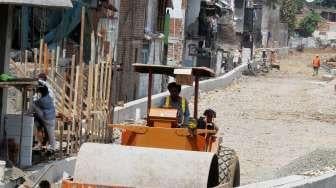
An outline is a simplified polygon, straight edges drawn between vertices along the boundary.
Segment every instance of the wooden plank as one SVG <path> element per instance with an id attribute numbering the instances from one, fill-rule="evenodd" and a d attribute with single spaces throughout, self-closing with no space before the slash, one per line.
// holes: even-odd
<path id="1" fill-rule="evenodd" d="M 74 91 L 74 84 L 75 68 L 75 55 L 72 55 L 71 64 L 70 82 L 70 93 L 69 97 L 72 105 L 72 108 L 74 108 L 74 95 L 73 97 Z"/>
<path id="2" fill-rule="evenodd" d="M 93 140 L 93 139 L 92 135 L 94 130 L 93 127 L 93 119 L 91 118 L 91 114 L 89 117 L 90 117 L 89 120 L 89 128 L 91 135 L 89 138 L 89 141 L 92 142 Z"/>
<path id="3" fill-rule="evenodd" d="M 67 112 L 65 110 L 65 100 L 66 94 L 65 89 L 66 87 L 65 86 L 65 82 L 63 79 L 63 84 L 61 93 L 62 95 L 62 102 L 61 100 L 62 106 L 62 114 L 66 114 Z"/>
<path id="4" fill-rule="evenodd" d="M 43 70 L 44 68 L 43 72 L 48 75 L 49 61 L 48 63 L 49 57 L 48 47 L 46 43 L 44 44 L 43 59 L 44 57 L 43 62 L 44 67 Z"/>
<path id="5" fill-rule="evenodd" d="M 81 120 L 81 116 L 79 115 L 77 107 L 78 105 L 78 90 L 79 82 L 80 68 L 78 64 L 76 67 L 75 90 L 74 91 L 74 102 L 73 115 L 74 113 L 76 117 L 80 117 L 78 118 L 79 122 Z M 72 127 L 74 132 L 76 133 L 74 146 L 73 148 L 73 152 L 75 152 L 76 151 L 78 147 L 77 147 L 79 139 L 79 134 L 77 130 L 76 129 L 76 122 L 78 122 L 76 118 L 73 118 L 73 123 Z"/>
<path id="6" fill-rule="evenodd" d="M 99 86 L 99 105 L 100 109 L 99 107 L 100 111 L 103 105 L 103 89 L 104 91 L 103 85 L 104 69 L 104 63 L 100 63 L 100 71 Z"/>
<path id="7" fill-rule="evenodd" d="M 90 60 L 92 61 L 89 61 L 93 64 L 95 64 L 96 52 L 95 39 L 95 35 L 93 31 L 91 34 L 91 56 Z"/>
<path id="8" fill-rule="evenodd" d="M 91 116 L 91 111 L 93 106 L 92 105 L 92 98 L 94 83 L 94 64 L 90 63 L 89 66 L 89 74 L 87 90 L 88 94 L 87 99 L 87 114 L 88 118 L 87 119 L 88 127 L 91 133 L 93 131 L 91 123 L 92 123 Z"/>
<path id="9" fill-rule="evenodd" d="M 55 72 L 58 73 L 59 71 L 58 72 L 59 68 L 59 61 L 60 51 L 60 47 L 61 46 L 57 45 L 56 49 L 56 53 L 55 68 Z"/>
<path id="10" fill-rule="evenodd" d="M 93 119 L 91 113 L 93 107 L 94 107 L 93 103 L 94 99 L 93 100 L 94 81 L 94 75 L 96 55 L 95 37 L 95 33 L 93 32 L 91 32 L 91 55 L 90 59 L 89 68 L 88 83 L 87 90 L 88 94 L 87 99 L 88 97 L 87 104 L 87 116 L 88 116 L 87 120 L 88 125 L 87 126 L 91 135 L 89 138 L 89 141 L 93 141 L 93 134 L 95 130 L 94 129 Z"/>
<path id="11" fill-rule="evenodd" d="M 106 101 L 107 101 L 106 99 L 108 87 L 107 80 L 108 82 L 109 67 L 107 63 L 105 63 L 104 68 L 105 76 L 104 74 L 103 83 L 104 81 L 103 86 L 103 107 L 106 108 Z"/>
<path id="12" fill-rule="evenodd" d="M 80 70 L 80 75 L 79 80 L 80 78 L 79 87 L 79 96 L 80 100 L 79 101 L 80 114 L 81 114 L 83 105 L 83 74 L 84 70 L 83 69 L 84 65 L 83 56 L 84 36 L 85 17 L 85 6 L 83 6 L 81 12 L 81 20 L 80 37 L 80 43 L 79 60 Z M 80 122 L 79 131 L 79 137 L 81 138 L 82 136 L 82 120 L 81 122 L 82 115 L 80 115 L 79 124 Z M 80 146 L 81 144 L 81 139 L 80 140 Z"/>
<path id="13" fill-rule="evenodd" d="M 98 89 L 99 69 L 100 64 L 96 64 L 95 67 L 95 80 L 94 80 L 95 82 L 93 94 L 94 98 L 93 101 L 94 99 L 93 104 L 93 109 L 96 110 L 97 110 L 97 107 L 98 103 L 97 105 L 98 95 Z"/>
<path id="14" fill-rule="evenodd" d="M 42 62 L 43 58 L 42 60 L 43 56 L 43 51 L 44 45 L 44 41 L 43 37 L 40 41 L 39 57 L 39 63 L 38 61 L 39 67 L 39 71 L 37 72 L 41 73 L 43 69 L 43 63 Z"/>
<path id="15" fill-rule="evenodd" d="M 38 52 L 37 48 L 34 48 L 34 74 L 38 73 L 37 72 L 38 61 L 37 56 Z"/>
<path id="16" fill-rule="evenodd" d="M 79 79 L 80 70 L 79 72 L 80 67 L 77 64 L 76 69 L 76 75 L 75 82 L 74 97 L 74 103 L 73 114 L 76 114 L 78 117 L 77 107 L 78 95 Z"/>
<path id="17" fill-rule="evenodd" d="M 63 156 L 63 137 L 64 123 L 62 121 L 58 120 L 60 133 L 60 141 L 59 139 L 60 145 L 60 152 L 59 150 L 60 154 L 60 157 L 62 160 Z"/>
<path id="18" fill-rule="evenodd" d="M 56 79 L 55 78 L 55 52 L 56 51 L 52 50 L 51 60 L 51 64 L 50 75 L 52 80 Z"/>
<path id="19" fill-rule="evenodd" d="M 111 96 L 111 91 L 112 87 L 111 89 L 112 85 L 111 87 L 112 77 L 112 65 L 110 62 L 108 65 L 108 75 L 107 90 L 106 88 L 107 92 L 106 97 L 107 103 L 107 107 L 110 111 L 111 105 L 110 107 L 111 102 L 110 104 Z"/>
<path id="20" fill-rule="evenodd" d="M 24 67 L 24 77 L 28 76 L 27 75 L 27 70 L 28 56 L 28 50 L 25 50 L 25 54 Z"/>

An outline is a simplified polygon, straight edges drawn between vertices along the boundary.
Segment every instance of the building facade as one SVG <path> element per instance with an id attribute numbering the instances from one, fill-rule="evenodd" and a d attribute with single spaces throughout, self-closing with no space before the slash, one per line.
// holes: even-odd
<path id="1" fill-rule="evenodd" d="M 115 100 L 126 102 L 147 96 L 147 75 L 140 75 L 133 72 L 132 64 L 136 63 L 153 64 L 164 64 L 166 57 L 164 45 L 164 30 L 166 14 L 166 9 L 173 6 L 171 0 L 124 0 L 120 2 L 119 21 L 118 53 L 117 63 L 120 67 L 120 71 L 116 73 L 116 83 L 114 84 L 117 89 L 113 90 L 119 94 Z M 154 94 L 162 91 L 164 85 L 161 77 L 155 75 L 154 80 Z"/>

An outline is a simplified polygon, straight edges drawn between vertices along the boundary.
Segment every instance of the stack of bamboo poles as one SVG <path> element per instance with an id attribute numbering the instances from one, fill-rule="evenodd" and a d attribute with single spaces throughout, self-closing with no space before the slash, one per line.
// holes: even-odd
<path id="1" fill-rule="evenodd" d="M 81 143 L 86 141 L 97 142 L 105 142 L 109 135 L 107 129 L 108 119 L 110 111 L 109 102 L 111 94 L 112 74 L 112 58 L 110 54 L 104 57 L 104 53 L 98 53 L 97 62 L 92 61 L 88 64 L 82 63 L 76 63 L 76 56 L 72 55 L 68 64 L 60 66 L 61 58 L 63 61 L 67 58 L 60 56 L 61 49 L 58 46 L 56 50 L 49 50 L 47 45 L 41 40 L 40 50 L 34 49 L 33 62 L 28 62 L 28 51 L 25 52 L 25 59 L 22 63 L 11 61 L 10 65 L 18 77 L 28 77 L 32 76 L 36 77 L 40 73 L 45 73 L 49 76 L 47 81 L 53 90 L 56 109 L 58 115 L 56 132 L 57 138 L 60 144 L 60 155 L 63 156 L 64 148 L 67 154 L 76 153 Z"/>

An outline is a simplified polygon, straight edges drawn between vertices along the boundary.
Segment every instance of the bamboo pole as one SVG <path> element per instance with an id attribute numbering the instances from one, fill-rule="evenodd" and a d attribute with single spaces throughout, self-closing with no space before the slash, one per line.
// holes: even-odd
<path id="1" fill-rule="evenodd" d="M 43 72 L 47 75 L 48 75 L 49 61 L 48 63 L 49 57 L 48 48 L 47 44 L 44 44 L 44 52 L 43 50 L 44 54 L 43 56 L 44 58 L 43 63 L 44 67 L 44 71 Z"/>
<path id="2" fill-rule="evenodd" d="M 100 71 L 99 86 L 99 107 L 101 108 L 103 105 L 103 88 L 104 90 L 103 86 L 104 72 L 104 63 L 102 62 L 100 62 Z"/>
<path id="3" fill-rule="evenodd" d="M 34 48 L 34 74 L 38 73 L 37 72 L 38 59 L 37 58 L 38 51 L 37 48 Z"/>
<path id="4" fill-rule="evenodd" d="M 24 67 L 24 77 L 28 76 L 27 75 L 27 70 L 28 56 L 28 50 L 25 50 L 25 54 Z"/>
<path id="5" fill-rule="evenodd" d="M 109 67 L 107 61 L 104 66 L 104 71 L 105 73 L 103 81 L 103 89 L 102 87 L 103 93 L 103 108 L 105 111 L 106 107 L 107 101 L 106 102 L 107 88 L 107 81 L 109 72 L 107 71 L 109 71 Z"/>
<path id="6" fill-rule="evenodd" d="M 73 112 L 74 116 L 72 126 L 72 130 L 75 134 L 75 144 L 74 149 L 78 149 L 75 147 L 77 147 L 78 141 L 78 132 L 76 130 L 76 122 L 78 118 L 79 120 L 78 115 L 77 105 L 78 103 L 78 93 L 79 77 L 80 72 L 79 70 L 80 68 L 77 64 L 76 69 L 76 75 L 75 82 L 74 99 L 74 105 Z"/>
<path id="7" fill-rule="evenodd" d="M 91 117 L 92 104 L 93 98 L 92 100 L 92 95 L 94 84 L 94 64 L 90 63 L 89 65 L 89 69 L 88 84 L 87 89 L 88 87 L 87 93 L 88 91 L 87 100 L 87 108 L 88 120 L 92 118 Z M 88 121 L 88 127 L 91 133 L 93 132 L 92 125 L 91 126 L 91 121 Z"/>
<path id="8" fill-rule="evenodd" d="M 74 106 L 74 95 L 73 97 L 74 93 L 74 86 L 75 88 L 74 84 L 75 68 L 75 57 L 76 59 L 75 55 L 72 55 L 71 64 L 70 80 L 70 93 L 69 97 L 71 102 L 70 101 L 73 110 Z"/>
<path id="9" fill-rule="evenodd" d="M 82 119 L 81 121 L 82 116 L 83 98 L 83 69 L 84 65 L 83 56 L 83 51 L 84 35 L 85 17 L 85 8 L 83 5 L 81 13 L 81 22 L 80 39 L 80 43 L 79 62 L 80 68 L 79 72 L 81 73 L 79 79 L 80 79 L 79 84 L 79 99 L 80 107 L 79 105 L 80 111 L 79 119 L 80 123 L 79 130 L 80 139 L 82 136 Z M 80 140 L 80 146 L 81 144 L 81 138 Z"/>
<path id="10" fill-rule="evenodd" d="M 43 50 L 44 44 L 44 40 L 43 37 L 40 41 L 39 57 L 39 63 L 38 61 L 39 67 L 39 73 L 41 73 L 43 69 L 43 66 L 42 62 L 43 58 L 42 60 L 43 56 Z"/>
<path id="11" fill-rule="evenodd" d="M 95 65 L 95 70 L 94 91 L 93 96 L 94 94 L 93 105 L 94 105 L 93 108 L 94 111 L 97 111 L 97 107 L 99 106 L 98 101 L 99 96 L 98 95 L 98 91 L 99 77 L 100 65 L 99 63 Z M 94 114 L 94 118 L 93 122 L 94 122 L 93 126 L 94 132 L 95 137 L 94 138 L 96 142 L 97 140 L 98 135 L 98 131 L 97 129 L 99 125 L 97 122 L 97 116 L 98 115 Z"/>
<path id="12" fill-rule="evenodd" d="M 55 52 L 56 51 L 52 50 L 51 57 L 51 66 L 50 75 L 52 80 L 55 80 Z"/>
<path id="13" fill-rule="evenodd" d="M 56 69 L 55 67 L 55 72 L 58 73 L 59 71 L 58 72 L 59 68 L 59 61 L 60 51 L 60 47 L 58 44 L 56 48 L 56 54 L 55 65 Z"/>

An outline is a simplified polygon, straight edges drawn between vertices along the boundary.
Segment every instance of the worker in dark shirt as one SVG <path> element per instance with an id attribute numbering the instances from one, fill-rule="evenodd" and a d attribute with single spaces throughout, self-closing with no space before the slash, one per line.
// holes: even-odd
<path id="1" fill-rule="evenodd" d="M 56 144 L 55 135 L 54 130 L 55 132 L 56 116 L 56 112 L 54 103 L 53 99 L 49 94 L 48 87 L 40 83 L 37 90 L 39 94 L 40 92 L 40 97 L 36 100 L 32 102 L 32 104 L 31 111 L 35 113 L 36 114 L 40 124 L 44 124 L 42 126 L 45 128 L 48 136 L 48 140 L 50 145 L 49 149 L 53 150 L 56 149 Z"/>
<path id="2" fill-rule="evenodd" d="M 217 132 L 218 128 L 215 124 L 214 122 L 214 118 L 216 118 L 216 113 L 215 111 L 211 109 L 208 109 L 204 111 L 204 114 L 203 112 L 204 117 L 200 117 L 198 120 L 197 124 L 197 128 L 200 129 L 216 130 Z"/>

